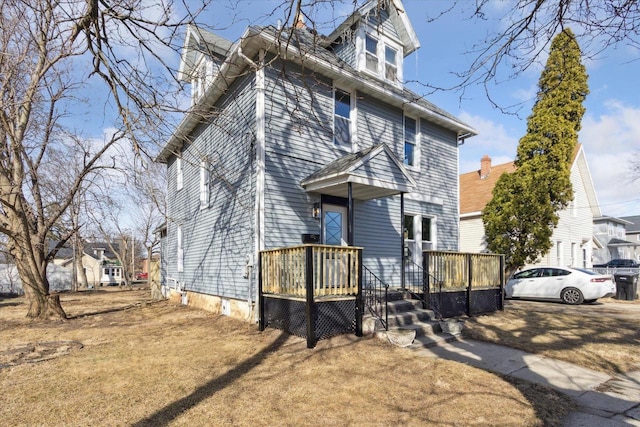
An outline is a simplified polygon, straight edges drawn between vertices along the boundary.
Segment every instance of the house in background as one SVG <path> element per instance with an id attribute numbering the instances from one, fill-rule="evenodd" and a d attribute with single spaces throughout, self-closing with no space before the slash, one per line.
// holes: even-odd
<path id="1" fill-rule="evenodd" d="M 23 295 L 24 293 L 19 275 L 15 264 L 0 264 L 0 295 Z M 54 292 L 68 291 L 72 290 L 72 272 L 71 268 L 53 264 L 47 265 L 47 277 L 49 284 L 49 291 Z"/>
<path id="2" fill-rule="evenodd" d="M 594 236 L 598 243 L 598 248 L 594 251 L 593 264 L 603 264 L 613 259 L 634 259 L 638 260 L 638 256 L 640 245 L 637 235 L 640 234 L 640 231 L 630 232 L 627 230 L 637 230 L 638 226 L 628 219 L 639 218 L 639 217 L 632 217 L 620 218 L 608 216 L 594 217 Z"/>
<path id="3" fill-rule="evenodd" d="M 162 232 L 161 283 L 179 290 L 185 303 L 248 319 L 257 299 L 258 255 L 261 250 L 311 243 L 362 248 L 363 265 L 392 287 L 401 287 L 405 254 L 419 265 L 423 248 L 458 250 L 458 147 L 460 140 L 475 135 L 473 128 L 404 87 L 404 59 L 421 46 L 400 1 L 370 1 L 354 12 L 328 36 L 322 36 L 298 19 L 294 28 L 249 27 L 235 44 L 193 25 L 187 29 L 178 78 L 191 84 L 192 107 L 156 158 L 168 167 L 168 221 Z"/>
<path id="4" fill-rule="evenodd" d="M 553 245 L 550 251 L 539 260 L 537 264 L 556 266 L 591 267 L 593 263 L 592 256 L 599 243 L 593 239 L 593 220 L 601 215 L 595 191 L 582 144 L 577 144 L 573 157 L 571 168 L 571 181 L 574 193 L 574 199 L 567 208 L 559 213 L 559 222 L 552 236 Z M 492 166 L 489 156 L 484 156 L 481 160 L 481 166 L 479 170 L 460 175 L 460 250 L 464 252 L 487 252 L 487 246 L 482 219 L 482 210 L 491 199 L 494 186 L 502 173 L 511 173 L 516 170 L 513 162 Z"/>
<path id="5" fill-rule="evenodd" d="M 92 286 L 119 285 L 124 282 L 123 268 L 116 255 L 110 248 L 107 243 L 95 242 L 86 242 L 83 246 L 82 264 L 87 278 L 87 285 Z M 73 264 L 73 248 L 69 246 L 63 246 L 57 253 L 52 263 L 72 270 Z M 117 250 L 119 245 L 115 243 L 111 245 Z"/>
<path id="6" fill-rule="evenodd" d="M 629 216 L 621 217 L 619 218 L 627 222 L 625 229 L 625 239 L 630 242 L 634 243 L 635 245 L 633 249 L 633 257 L 636 261 L 640 263 L 640 215 L 636 215 L 634 216 Z"/>

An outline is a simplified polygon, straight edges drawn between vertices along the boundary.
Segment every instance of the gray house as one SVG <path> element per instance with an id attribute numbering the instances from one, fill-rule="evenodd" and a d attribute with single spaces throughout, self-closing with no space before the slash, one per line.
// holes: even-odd
<path id="1" fill-rule="evenodd" d="M 192 86 L 192 107 L 156 158 L 168 167 L 168 219 L 162 230 L 162 281 L 165 293 L 180 293 L 183 302 L 240 317 L 251 318 L 257 297 L 258 255 L 262 250 L 308 244 L 362 247 L 362 264 L 393 288 L 403 285 L 403 256 L 420 265 L 423 249 L 458 250 L 458 144 L 465 138 L 475 135 L 474 129 L 403 86 L 404 59 L 421 46 L 400 1 L 370 1 L 359 8 L 327 37 L 319 34 L 298 20 L 293 28 L 249 27 L 235 44 L 194 26 L 188 27 L 178 77 Z"/>

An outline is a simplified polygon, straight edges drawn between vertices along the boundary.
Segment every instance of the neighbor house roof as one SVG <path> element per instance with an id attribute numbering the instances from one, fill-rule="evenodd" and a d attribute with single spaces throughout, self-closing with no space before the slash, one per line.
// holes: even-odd
<path id="1" fill-rule="evenodd" d="M 637 216 L 629 216 L 621 217 L 620 219 L 627 221 L 628 223 L 625 228 L 627 233 L 639 233 L 640 231 L 640 215 L 635 215 Z"/>
<path id="2" fill-rule="evenodd" d="M 488 174 L 484 177 L 481 176 L 481 170 L 477 170 L 460 175 L 460 214 L 462 217 L 480 215 L 481 212 L 493 196 L 492 192 L 498 180 L 503 173 L 513 173 L 516 169 L 514 162 L 510 162 L 498 165 L 491 166 Z M 576 163 L 579 155 L 583 150 L 581 144 L 576 144 L 572 158 L 572 165 Z M 587 195 L 590 197 L 595 197 L 595 193 Z M 598 205 L 594 201 L 591 205 Z M 584 172 L 589 174 L 588 170 Z"/>
<path id="3" fill-rule="evenodd" d="M 501 175 L 504 173 L 511 173 L 515 171 L 515 167 L 514 162 L 491 166 L 491 173 L 485 178 L 481 178 L 479 170 L 460 175 L 460 215 L 480 213 L 492 197 L 492 191 Z"/>

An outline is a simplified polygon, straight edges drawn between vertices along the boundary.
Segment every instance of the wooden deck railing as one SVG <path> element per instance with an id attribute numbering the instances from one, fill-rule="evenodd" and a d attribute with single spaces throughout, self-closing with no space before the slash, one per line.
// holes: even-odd
<path id="1" fill-rule="evenodd" d="M 504 278 L 501 255 L 451 252 L 441 251 L 424 251 L 425 268 L 433 280 L 432 285 L 436 282 L 441 290 L 467 288 L 498 288 L 502 286 Z"/>
<path id="2" fill-rule="evenodd" d="M 358 292 L 362 248 L 352 247 L 307 244 L 299 246 L 261 251 L 261 276 L 263 293 L 307 298 L 307 282 L 309 278 L 314 297 L 323 297 L 356 296 Z"/>

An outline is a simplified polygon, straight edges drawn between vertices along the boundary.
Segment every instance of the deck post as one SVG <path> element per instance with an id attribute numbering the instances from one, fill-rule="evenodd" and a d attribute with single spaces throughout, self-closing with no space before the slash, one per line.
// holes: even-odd
<path id="1" fill-rule="evenodd" d="M 262 274 L 262 259 L 263 253 L 258 251 L 258 300 L 259 330 L 263 332 L 266 326 L 266 321 L 264 309 L 263 281 Z"/>
<path id="2" fill-rule="evenodd" d="M 401 246 L 400 250 L 401 258 L 400 257 L 401 263 L 401 288 L 404 292 L 406 290 L 405 285 L 405 248 L 404 231 L 405 227 L 404 220 L 404 193 L 400 193 L 400 213 L 401 219 L 400 240 Z"/>
<path id="3" fill-rule="evenodd" d="M 472 316 L 472 311 L 471 304 L 472 300 L 471 296 L 473 276 L 473 271 L 471 253 L 465 254 L 467 266 L 468 275 L 467 292 L 467 303 L 466 312 L 467 316 Z"/>
<path id="4" fill-rule="evenodd" d="M 314 247 L 311 244 L 305 247 L 305 274 L 306 296 L 306 312 L 307 348 L 314 348 L 317 341 L 315 331 L 316 309 L 314 301 L 313 276 L 314 276 L 313 265 L 313 251 Z"/>
<path id="5" fill-rule="evenodd" d="M 358 281 L 357 287 L 356 304 L 356 327 L 355 334 L 359 337 L 363 336 L 363 325 L 364 305 L 363 284 L 362 251 L 360 248 L 357 252 L 357 267 L 358 271 L 357 275 Z"/>

